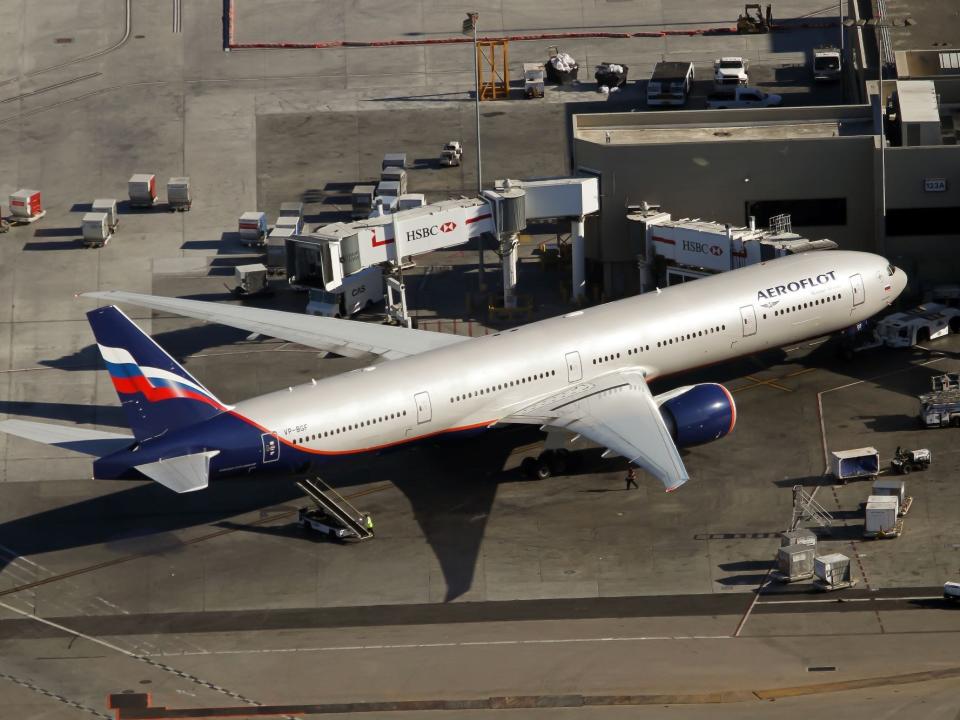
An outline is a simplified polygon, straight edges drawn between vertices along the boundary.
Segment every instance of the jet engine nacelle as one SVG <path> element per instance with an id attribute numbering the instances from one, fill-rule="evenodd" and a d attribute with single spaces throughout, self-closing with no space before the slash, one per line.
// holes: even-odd
<path id="1" fill-rule="evenodd" d="M 688 447 L 710 442 L 726 436 L 733 430 L 736 420 L 736 408 L 732 396 L 726 388 L 720 384 L 706 383 L 678 389 L 657 397 L 660 411 L 677 447 Z"/>

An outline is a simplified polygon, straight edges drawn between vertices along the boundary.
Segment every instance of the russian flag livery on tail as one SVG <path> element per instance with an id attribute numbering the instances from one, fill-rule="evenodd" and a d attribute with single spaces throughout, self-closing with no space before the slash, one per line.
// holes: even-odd
<path id="1" fill-rule="evenodd" d="M 210 419 L 228 409 L 208 390 L 172 358 L 121 311 L 113 306 L 93 310 L 87 314 L 100 351 L 136 439 L 141 441 L 170 430 Z"/>

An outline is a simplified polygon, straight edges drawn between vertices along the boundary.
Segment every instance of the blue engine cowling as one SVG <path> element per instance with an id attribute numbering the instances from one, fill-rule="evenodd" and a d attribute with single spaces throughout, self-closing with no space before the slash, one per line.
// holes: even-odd
<path id="1" fill-rule="evenodd" d="M 660 406 L 660 412 L 675 442 L 678 447 L 688 447 L 710 442 L 726 436 L 733 430 L 736 420 L 736 410 L 734 399 L 723 385 L 710 383 L 692 386 L 685 392 L 663 402 Z"/>

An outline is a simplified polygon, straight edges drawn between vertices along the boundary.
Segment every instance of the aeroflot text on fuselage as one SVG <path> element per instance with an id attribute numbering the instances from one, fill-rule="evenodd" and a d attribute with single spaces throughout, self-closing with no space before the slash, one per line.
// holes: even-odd
<path id="1" fill-rule="evenodd" d="M 835 280 L 835 271 L 831 271 L 812 277 L 803 278 L 797 281 L 793 281 L 783 285 L 779 285 L 763 290 L 759 290 L 757 294 L 757 299 L 771 299 L 806 288 L 825 284 Z"/>

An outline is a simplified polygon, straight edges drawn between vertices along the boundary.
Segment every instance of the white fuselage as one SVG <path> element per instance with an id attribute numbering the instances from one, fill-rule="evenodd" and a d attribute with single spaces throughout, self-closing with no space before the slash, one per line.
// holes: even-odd
<path id="1" fill-rule="evenodd" d="M 487 427 L 539 398 L 571 384 L 628 367 L 641 369 L 650 380 L 843 329 L 876 314 L 896 298 L 906 285 L 905 275 L 881 257 L 861 252 L 823 251 L 790 256 L 500 332 L 405 358 L 370 366 L 310 384 L 257 397 L 237 404 L 236 411 L 278 435 L 282 442 L 307 452 L 334 455 L 364 452 L 440 433 Z"/>

